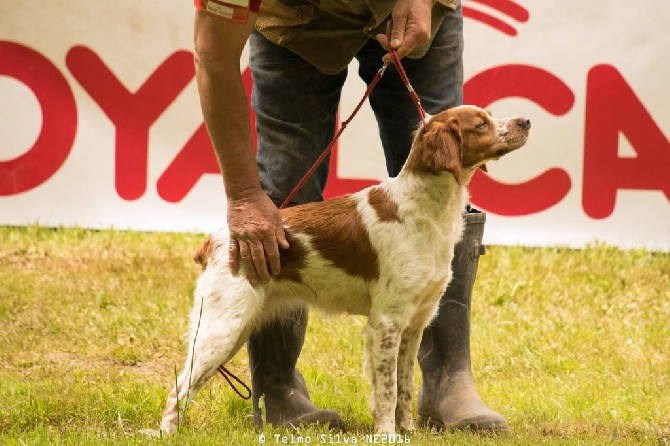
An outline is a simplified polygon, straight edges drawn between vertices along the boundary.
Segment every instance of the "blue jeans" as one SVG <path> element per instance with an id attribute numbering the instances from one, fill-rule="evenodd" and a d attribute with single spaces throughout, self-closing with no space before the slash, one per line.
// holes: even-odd
<path id="1" fill-rule="evenodd" d="M 347 75 L 347 69 L 335 75 L 324 74 L 289 50 L 271 43 L 255 30 L 250 39 L 250 66 L 253 78 L 252 105 L 255 111 L 258 140 L 258 164 L 263 190 L 279 205 L 296 185 L 331 141 L 335 133 L 336 119 L 342 88 Z M 426 55 L 420 59 L 403 58 L 402 64 L 426 111 L 431 114 L 462 104 L 463 66 L 462 62 L 463 42 L 462 14 L 460 8 L 447 15 Z M 389 176 L 396 176 L 402 168 L 411 147 L 413 132 L 420 123 L 420 117 L 401 78 L 390 66 L 370 95 L 369 101 L 377 121 Z M 381 59 L 386 52 L 373 38 L 355 55 L 359 63 L 359 76 L 369 84 L 381 66 Z M 323 200 L 322 194 L 327 180 L 329 163 L 326 159 L 294 198 L 292 204 Z"/>

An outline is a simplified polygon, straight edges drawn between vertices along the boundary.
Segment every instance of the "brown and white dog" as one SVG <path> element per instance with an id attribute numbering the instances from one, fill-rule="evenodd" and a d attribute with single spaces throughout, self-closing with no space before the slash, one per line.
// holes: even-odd
<path id="1" fill-rule="evenodd" d="M 463 226 L 462 214 L 468 199 L 466 186 L 477 168 L 524 145 L 531 129 L 527 118 L 493 119 L 485 110 L 471 106 L 460 106 L 432 116 L 426 126 L 417 131 L 407 162 L 398 176 L 354 194 L 281 210 L 290 248 L 281 252 L 281 273 L 266 284 L 251 286 L 243 271 L 233 276 L 228 267 L 228 230 L 224 228 L 213 234 L 200 250 L 196 259 L 204 266 L 195 291 L 195 304 L 191 314 L 190 343 L 184 369 L 169 395 L 160 428 L 167 433 L 173 433 L 178 427 L 178 402 L 192 398 L 221 365 L 227 363 L 246 341 L 252 332 L 287 309 L 306 303 L 327 311 L 367 316 L 365 355 L 366 368 L 372 387 L 371 405 L 375 430 L 379 433 L 394 433 L 397 428 L 413 430 L 412 407 L 414 365 L 423 330 L 435 315 L 441 298 L 451 278 L 451 264 L 455 245 L 461 237 Z"/>

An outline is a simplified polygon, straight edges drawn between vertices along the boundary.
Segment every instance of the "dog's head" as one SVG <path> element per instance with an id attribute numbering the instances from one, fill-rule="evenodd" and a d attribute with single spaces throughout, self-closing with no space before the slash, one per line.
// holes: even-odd
<path id="1" fill-rule="evenodd" d="M 458 183 L 462 184 L 462 171 L 466 169 L 474 170 L 478 167 L 485 169 L 484 164 L 489 161 L 498 159 L 504 155 L 523 146 L 529 136 L 531 124 L 529 119 L 519 117 L 515 118 L 495 119 L 486 110 L 473 106 L 461 106 L 443 111 L 431 117 L 425 128 L 419 129 L 415 137 L 414 144 L 405 168 L 417 172 L 428 173 L 451 172 Z"/>

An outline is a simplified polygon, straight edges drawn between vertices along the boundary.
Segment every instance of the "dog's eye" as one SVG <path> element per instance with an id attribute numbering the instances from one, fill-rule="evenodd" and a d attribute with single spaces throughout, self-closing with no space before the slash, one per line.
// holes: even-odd
<path id="1" fill-rule="evenodd" d="M 488 125 L 488 121 L 484 121 L 477 125 L 476 124 L 476 128 L 479 129 L 483 129 L 487 127 Z"/>

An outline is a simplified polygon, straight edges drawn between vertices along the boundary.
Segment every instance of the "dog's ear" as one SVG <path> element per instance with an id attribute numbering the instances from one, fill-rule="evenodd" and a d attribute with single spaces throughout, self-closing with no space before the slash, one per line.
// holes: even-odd
<path id="1" fill-rule="evenodd" d="M 453 118 L 446 122 L 437 122 L 433 121 L 422 137 L 423 147 L 423 161 L 425 166 L 435 171 L 447 171 L 453 174 L 458 184 L 462 181 L 461 175 L 462 157 L 462 138 L 459 124 L 457 119 Z"/>

